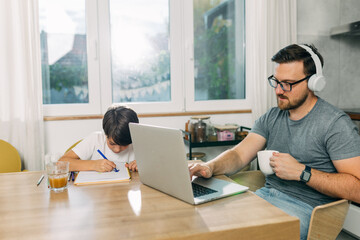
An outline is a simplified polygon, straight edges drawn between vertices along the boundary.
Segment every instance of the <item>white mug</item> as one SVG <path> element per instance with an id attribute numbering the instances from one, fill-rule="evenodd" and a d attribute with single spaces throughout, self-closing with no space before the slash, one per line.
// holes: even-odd
<path id="1" fill-rule="evenodd" d="M 262 150 L 264 151 L 259 151 L 257 154 L 259 166 L 262 173 L 266 176 L 274 173 L 271 166 L 270 165 L 270 158 L 273 154 L 274 152 L 278 153 L 278 151 L 272 150 Z"/>

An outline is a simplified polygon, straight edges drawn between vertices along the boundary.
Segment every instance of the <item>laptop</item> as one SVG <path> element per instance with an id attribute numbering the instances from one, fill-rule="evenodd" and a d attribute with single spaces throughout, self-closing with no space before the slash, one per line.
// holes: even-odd
<path id="1" fill-rule="evenodd" d="M 209 178 L 195 177 L 191 182 L 186 154 L 182 130 L 134 123 L 129 124 L 135 156 L 137 162 L 140 179 L 142 183 L 157 190 L 194 205 L 236 194 L 246 191 L 248 187 L 215 178 Z"/>

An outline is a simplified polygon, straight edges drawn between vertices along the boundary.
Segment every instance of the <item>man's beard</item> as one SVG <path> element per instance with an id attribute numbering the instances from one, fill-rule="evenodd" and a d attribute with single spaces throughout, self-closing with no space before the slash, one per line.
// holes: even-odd
<path id="1" fill-rule="evenodd" d="M 298 99 L 292 100 L 294 101 L 289 101 L 289 98 L 283 95 L 277 95 L 277 99 L 278 107 L 282 110 L 290 110 L 295 109 L 301 106 L 306 100 L 308 96 L 308 93 L 306 93 Z M 287 98 L 288 102 L 281 101 L 280 102 L 279 97 Z"/>

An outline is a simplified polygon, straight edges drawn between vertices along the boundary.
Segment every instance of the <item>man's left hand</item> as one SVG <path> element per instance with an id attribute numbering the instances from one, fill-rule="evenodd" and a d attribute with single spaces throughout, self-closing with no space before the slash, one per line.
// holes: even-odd
<path id="1" fill-rule="evenodd" d="M 278 177 L 285 180 L 293 180 L 300 181 L 300 176 L 305 167 L 304 164 L 299 163 L 296 159 L 289 154 L 287 153 L 274 153 L 272 157 L 270 157 L 270 165 L 275 173 L 277 177 Z"/>

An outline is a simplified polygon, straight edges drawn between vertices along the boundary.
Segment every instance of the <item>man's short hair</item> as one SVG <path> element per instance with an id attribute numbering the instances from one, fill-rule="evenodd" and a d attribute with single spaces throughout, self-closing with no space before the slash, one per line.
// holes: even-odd
<path id="1" fill-rule="evenodd" d="M 105 114 L 103 120 L 103 129 L 107 137 L 112 139 L 116 144 L 122 146 L 126 146 L 132 143 L 129 127 L 129 122 L 139 123 L 138 117 L 135 111 L 129 108 L 124 106 L 114 105 L 109 108 Z"/>
<path id="2" fill-rule="evenodd" d="M 279 63 L 288 63 L 296 61 L 303 61 L 304 67 L 304 74 L 307 76 L 311 75 L 316 74 L 316 68 L 315 63 L 311 56 L 309 52 L 300 46 L 296 44 L 292 44 L 280 50 L 273 56 L 271 60 L 274 62 Z M 303 44 L 311 48 L 314 53 L 319 57 L 322 66 L 324 65 L 324 61 L 323 58 L 314 45 Z"/>

